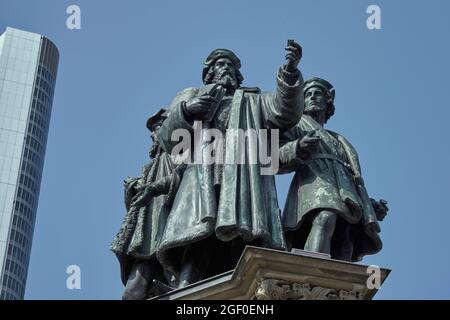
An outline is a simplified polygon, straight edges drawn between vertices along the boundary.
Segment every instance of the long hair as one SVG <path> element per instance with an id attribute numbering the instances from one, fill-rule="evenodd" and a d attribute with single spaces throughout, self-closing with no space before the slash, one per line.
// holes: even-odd
<path id="1" fill-rule="evenodd" d="M 334 115 L 335 111 L 334 101 L 331 99 L 330 98 L 327 102 L 327 109 L 325 119 L 325 123 Z"/>

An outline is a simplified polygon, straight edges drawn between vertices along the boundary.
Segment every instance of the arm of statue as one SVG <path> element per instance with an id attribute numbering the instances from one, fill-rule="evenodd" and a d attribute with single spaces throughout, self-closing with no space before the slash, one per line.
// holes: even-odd
<path id="1" fill-rule="evenodd" d="M 312 130 L 302 137 L 295 140 L 289 141 L 281 146 L 279 152 L 280 167 L 279 174 L 287 173 L 295 171 L 301 166 L 307 164 L 310 159 L 311 155 L 318 152 L 319 143 L 321 139 L 317 134 L 316 130 Z"/>
<path id="2" fill-rule="evenodd" d="M 294 140 L 286 143 L 280 147 L 279 152 L 279 168 L 278 173 L 283 174 L 292 172 L 296 171 L 301 164 L 299 157 L 298 140 Z"/>
<path id="3" fill-rule="evenodd" d="M 152 198 L 156 197 L 160 195 L 165 194 L 169 191 L 171 179 L 170 175 L 160 179 L 156 181 L 142 186 L 137 194 L 132 198 L 131 206 L 139 208 L 148 205 Z"/>
<path id="4" fill-rule="evenodd" d="M 163 148 L 167 153 L 172 155 L 172 151 L 177 144 L 181 142 L 181 139 L 193 136 L 193 128 L 186 118 L 182 110 L 184 102 L 182 101 L 181 103 L 175 106 L 171 109 L 167 118 L 162 124 L 158 131 L 158 140 Z M 186 145 L 190 146 L 190 142 Z"/>
<path id="5" fill-rule="evenodd" d="M 168 154 L 172 154 L 172 150 L 179 142 L 182 132 L 192 134 L 193 132 L 193 128 L 189 118 L 185 113 L 186 105 L 187 101 L 191 101 L 195 99 L 198 92 L 198 88 L 187 88 L 181 92 L 175 97 L 170 106 L 168 116 L 162 124 L 157 134 L 158 140 L 163 148 Z"/>
<path id="6" fill-rule="evenodd" d="M 164 177 L 154 182 L 144 185 L 140 188 L 140 192 L 133 198 L 131 205 L 137 208 L 143 207 L 149 204 L 152 198 L 154 198 L 164 194 L 168 196 L 168 198 L 173 198 L 176 193 L 186 166 L 185 164 L 181 164 L 176 168 L 172 174 Z M 167 198 L 166 203 L 167 205 Z"/>
<path id="7" fill-rule="evenodd" d="M 304 107 L 303 84 L 303 78 L 301 73 L 297 67 L 302 56 L 302 49 L 300 45 L 291 39 L 286 48 L 286 63 L 279 69 L 277 77 L 277 89 L 275 94 L 263 94 L 262 103 L 262 110 L 267 129 L 289 129 L 298 123 L 303 112 Z"/>

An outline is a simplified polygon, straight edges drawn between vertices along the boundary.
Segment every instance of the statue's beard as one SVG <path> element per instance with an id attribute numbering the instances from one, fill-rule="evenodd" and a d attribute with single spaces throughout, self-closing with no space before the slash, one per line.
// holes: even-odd
<path id="1" fill-rule="evenodd" d="M 237 89 L 238 87 L 238 83 L 236 79 L 230 72 L 225 70 L 215 75 L 212 81 L 214 83 L 220 84 L 221 85 L 226 88 L 231 89 Z"/>

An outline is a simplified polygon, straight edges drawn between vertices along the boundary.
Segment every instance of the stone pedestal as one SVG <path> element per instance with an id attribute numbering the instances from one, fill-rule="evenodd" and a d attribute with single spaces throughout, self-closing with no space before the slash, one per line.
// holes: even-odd
<path id="1" fill-rule="evenodd" d="M 155 298 L 159 300 L 176 300 L 180 299 L 189 300 L 209 299 L 214 300 L 218 299 L 229 300 L 235 299 L 250 300 L 315 300 L 319 299 L 336 300 L 371 300 L 377 291 L 369 277 L 374 275 L 367 266 L 330 259 L 327 255 L 319 254 L 296 249 L 291 253 L 255 247 L 248 246 L 244 251 L 235 269 L 230 271 L 202 281 L 182 289 L 178 289 Z M 384 282 L 390 271 L 381 267 L 378 274 L 380 285 Z"/>

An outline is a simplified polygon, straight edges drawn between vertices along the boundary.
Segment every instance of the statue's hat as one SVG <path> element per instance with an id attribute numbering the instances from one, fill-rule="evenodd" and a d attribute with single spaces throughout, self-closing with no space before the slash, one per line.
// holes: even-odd
<path id="1" fill-rule="evenodd" d="M 335 90 L 332 84 L 325 80 L 317 77 L 314 77 L 304 82 L 304 86 L 303 91 L 305 94 L 310 88 L 314 87 L 318 87 L 322 89 L 333 101 L 335 97 Z"/>
<path id="2" fill-rule="evenodd" d="M 154 130 L 154 125 L 166 119 L 168 114 L 166 109 L 162 108 L 160 110 L 148 119 L 146 125 L 149 130 L 152 131 Z"/>

